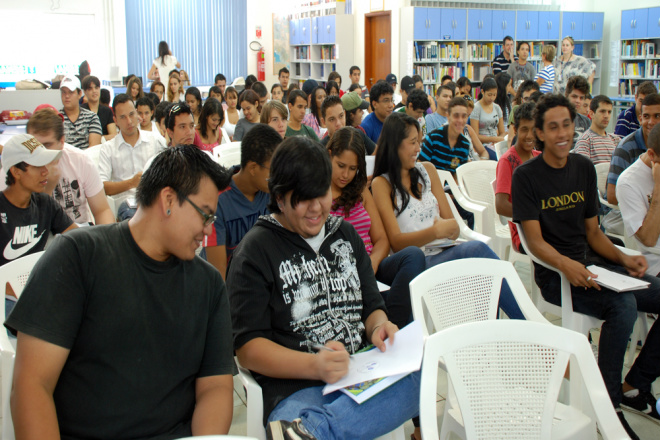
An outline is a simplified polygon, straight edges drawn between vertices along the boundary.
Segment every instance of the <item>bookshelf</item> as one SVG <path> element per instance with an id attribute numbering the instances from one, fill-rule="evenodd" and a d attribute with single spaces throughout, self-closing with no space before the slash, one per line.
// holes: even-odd
<path id="1" fill-rule="evenodd" d="M 660 46 L 660 38 L 654 39 L 622 40 L 621 45 L 619 79 L 619 94 L 622 96 L 634 96 L 638 85 L 644 81 L 653 81 L 658 88 L 660 84 L 660 58 L 656 54 Z"/>

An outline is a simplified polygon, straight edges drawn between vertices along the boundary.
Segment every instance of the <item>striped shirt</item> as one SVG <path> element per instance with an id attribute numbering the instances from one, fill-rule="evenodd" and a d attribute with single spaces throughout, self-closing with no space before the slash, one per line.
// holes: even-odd
<path id="1" fill-rule="evenodd" d="M 549 63 L 549 65 L 545 67 L 542 71 L 537 74 L 534 79 L 535 81 L 539 78 L 544 79 L 545 82 L 540 86 L 540 91 L 545 94 L 546 93 L 552 93 L 555 79 L 555 70 L 553 65 Z"/>
<path id="2" fill-rule="evenodd" d="M 601 163 L 610 163 L 613 152 L 621 139 L 620 137 L 611 133 L 607 133 L 603 136 L 599 135 L 590 128 L 579 138 L 573 152 L 588 157 L 595 165 Z"/>
<path id="3" fill-rule="evenodd" d="M 506 72 L 508 69 L 512 61 L 517 60 L 519 58 L 514 54 L 511 61 L 508 61 L 504 56 L 502 52 L 501 54 L 494 58 L 492 64 L 493 75 L 496 75 L 501 72 Z"/>
<path id="4" fill-rule="evenodd" d="M 449 171 L 454 174 L 457 168 L 468 161 L 470 144 L 463 134 L 459 134 L 456 144 L 453 147 L 449 145 L 449 125 L 444 126 L 429 133 L 428 133 L 423 142 L 420 154 L 420 160 L 429 161 L 438 169 Z"/>
<path id="5" fill-rule="evenodd" d="M 613 153 L 607 180 L 608 184 L 616 185 L 620 174 L 626 169 L 640 156 L 647 150 L 642 131 L 642 129 L 640 128 L 623 139 L 616 148 Z"/>
<path id="6" fill-rule="evenodd" d="M 622 137 L 625 137 L 639 129 L 640 125 L 637 117 L 636 110 L 636 103 L 632 107 L 622 111 L 619 115 L 616 124 L 614 133 Z"/>
<path id="7" fill-rule="evenodd" d="M 71 121 L 63 108 L 60 111 L 64 118 L 64 122 L 65 142 L 73 146 L 81 149 L 85 149 L 89 147 L 89 134 L 92 133 L 102 135 L 102 127 L 98 116 L 93 112 L 84 108 L 79 108 L 79 116 L 75 122 Z"/>
<path id="8" fill-rule="evenodd" d="M 349 216 L 345 216 L 343 206 L 331 211 L 330 214 L 342 218 L 353 226 L 363 241 L 368 255 L 371 255 L 373 245 L 369 234 L 371 226 L 371 219 L 362 202 L 360 200 L 349 212 Z"/>

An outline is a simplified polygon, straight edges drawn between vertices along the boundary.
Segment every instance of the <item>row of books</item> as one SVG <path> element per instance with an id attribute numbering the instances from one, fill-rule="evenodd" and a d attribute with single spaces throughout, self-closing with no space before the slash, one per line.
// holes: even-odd
<path id="1" fill-rule="evenodd" d="M 461 47 L 460 44 L 454 43 L 441 44 L 437 43 L 418 43 L 414 43 L 415 53 L 415 61 L 438 60 L 450 60 L 465 59 L 465 48 Z"/>
<path id="2" fill-rule="evenodd" d="M 621 76 L 635 76 L 642 77 L 645 72 L 645 62 L 621 62 Z"/>
<path id="3" fill-rule="evenodd" d="M 646 64 L 645 74 L 644 77 L 649 78 L 660 78 L 660 61 L 658 60 L 649 60 Z"/>
<path id="4" fill-rule="evenodd" d="M 467 67 L 466 71 L 467 73 L 467 77 L 472 81 L 482 81 L 485 75 L 492 72 L 490 65 L 482 65 L 478 64 L 476 65 L 472 63 L 467 63 Z"/>
<path id="5" fill-rule="evenodd" d="M 322 46 L 321 48 L 321 52 L 320 56 L 321 60 L 327 61 L 330 60 L 336 60 L 336 48 L 335 44 L 330 46 Z"/>
<path id="6" fill-rule="evenodd" d="M 647 40 L 624 40 L 622 42 L 622 46 L 621 57 L 654 57 L 656 52 L 654 43 Z"/>
<path id="7" fill-rule="evenodd" d="M 635 96 L 638 87 L 641 82 L 636 82 L 636 80 L 629 79 L 625 80 L 620 80 L 619 87 L 619 96 Z M 656 88 L 660 88 L 660 80 L 652 81 Z"/>
<path id="8" fill-rule="evenodd" d="M 460 77 L 465 75 L 465 69 L 461 66 L 443 66 L 439 67 L 433 66 L 413 66 L 413 75 L 420 75 L 424 82 L 439 82 L 443 76 L 448 75 L 452 77 L 455 82 Z"/>
<path id="9" fill-rule="evenodd" d="M 474 60 L 478 60 L 491 61 L 502 52 L 502 43 L 476 43 L 474 44 L 469 44 L 467 47 L 467 51 L 468 59 Z"/>
<path id="10" fill-rule="evenodd" d="M 310 58 L 309 50 L 309 46 L 295 46 L 294 49 L 294 59 L 299 60 L 309 60 Z"/>

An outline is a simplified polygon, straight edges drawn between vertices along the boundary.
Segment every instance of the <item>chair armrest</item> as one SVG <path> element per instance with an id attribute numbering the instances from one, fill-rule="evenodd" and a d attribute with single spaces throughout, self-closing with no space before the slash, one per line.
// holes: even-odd
<path id="1" fill-rule="evenodd" d="M 249 370 L 241 366 L 237 357 L 234 357 L 235 362 L 239 372 L 239 378 L 246 391 L 247 405 L 248 409 L 247 420 L 249 427 L 261 427 L 263 430 L 263 396 L 261 387 L 256 381 Z M 255 434 L 251 433 L 252 429 L 250 429 L 248 433 L 250 436 Z"/>
<path id="2" fill-rule="evenodd" d="M 601 196 L 600 191 L 599 193 L 599 200 L 601 204 L 610 208 L 611 209 L 616 210 L 620 210 L 619 206 L 618 205 L 614 205 L 610 203 L 605 199 Z"/>
<path id="3" fill-rule="evenodd" d="M 643 254 L 637 250 L 628 248 L 615 245 L 618 250 L 627 255 L 634 256 L 639 256 Z M 659 253 L 660 255 L 660 250 L 653 253 Z"/>
<path id="4" fill-rule="evenodd" d="M 442 170 L 438 170 L 438 175 L 443 186 L 448 185 L 456 202 L 464 209 L 469 212 L 473 213 L 474 217 L 474 229 L 477 231 L 483 231 L 486 219 L 487 210 L 486 206 L 476 202 L 468 200 L 455 181 L 451 173 Z"/>

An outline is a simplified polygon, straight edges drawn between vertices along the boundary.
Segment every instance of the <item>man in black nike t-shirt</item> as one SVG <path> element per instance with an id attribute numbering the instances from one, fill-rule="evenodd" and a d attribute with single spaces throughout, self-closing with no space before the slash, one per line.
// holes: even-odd
<path id="1" fill-rule="evenodd" d="M 7 188 L 0 193 L 0 261 L 0 266 L 24 256 L 44 250 L 48 237 L 49 231 L 55 234 L 65 232 L 77 226 L 66 214 L 59 204 L 51 197 L 43 192 L 48 181 L 49 171 L 47 165 L 60 159 L 62 152 L 57 150 L 48 150 L 31 135 L 21 134 L 11 138 L 4 147 L 1 157 L 3 169 L 7 170 L 6 179 Z M 13 307 L 13 301 L 7 300 L 7 312 Z M 12 297 L 14 292 L 6 292 Z"/>

